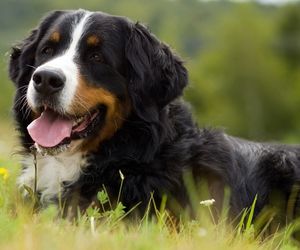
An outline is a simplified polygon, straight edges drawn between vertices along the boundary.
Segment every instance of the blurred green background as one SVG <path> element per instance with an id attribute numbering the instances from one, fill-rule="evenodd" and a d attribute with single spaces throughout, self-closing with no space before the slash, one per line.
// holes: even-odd
<path id="1" fill-rule="evenodd" d="M 288 4 L 276 5 L 266 5 L 256 2 L 204 1 L 190 0 L 147 0 L 86 0 L 79 3 L 69 0 L 49 0 L 45 1 L 35 0 L 0 0 L 0 7 L 0 137 L 6 130 L 1 130 L 1 126 L 11 119 L 11 113 L 10 109 L 13 97 L 14 86 L 8 79 L 7 68 L 10 46 L 25 37 L 31 28 L 35 27 L 45 12 L 55 9 L 72 9 L 85 8 L 91 10 L 99 10 L 113 14 L 127 16 L 136 21 L 140 21 L 148 25 L 153 32 L 180 54 L 185 61 L 190 74 L 190 85 L 185 92 L 185 99 L 191 102 L 195 117 L 200 126 L 204 126 L 225 128 L 226 132 L 254 140 L 279 140 L 287 142 L 300 142 L 300 4 L 296 2 Z"/>

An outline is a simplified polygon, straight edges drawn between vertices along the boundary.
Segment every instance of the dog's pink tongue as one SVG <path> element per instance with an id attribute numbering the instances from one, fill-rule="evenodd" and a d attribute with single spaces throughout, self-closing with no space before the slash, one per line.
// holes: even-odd
<path id="1" fill-rule="evenodd" d="M 72 128 L 72 121 L 68 119 L 64 118 L 60 116 L 54 112 L 48 109 L 46 109 L 41 115 L 40 117 L 36 119 L 28 125 L 27 129 L 31 137 L 35 142 L 41 146 L 46 147 L 52 147 L 56 146 L 63 141 L 63 139 L 67 138 L 71 136 Z"/>

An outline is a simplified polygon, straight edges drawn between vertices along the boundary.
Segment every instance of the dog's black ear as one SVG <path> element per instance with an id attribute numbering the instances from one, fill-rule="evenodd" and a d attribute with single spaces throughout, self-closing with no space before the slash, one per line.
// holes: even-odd
<path id="1" fill-rule="evenodd" d="M 34 51 L 31 53 L 27 51 L 35 50 L 34 42 L 37 35 L 37 29 L 35 29 L 30 32 L 30 35 L 26 38 L 20 43 L 12 48 L 10 56 L 9 67 L 9 75 L 11 80 L 18 85 L 18 78 L 20 74 L 21 69 L 24 67 L 26 68 L 31 66 L 27 66 L 30 65 L 33 67 L 34 61 Z M 20 58 L 23 53 L 27 54 L 26 55 L 22 61 L 22 63 L 21 62 Z M 21 64 L 25 63 L 25 65 Z"/>
<path id="2" fill-rule="evenodd" d="M 159 110 L 176 98 L 182 94 L 184 88 L 188 82 L 188 76 L 187 71 L 179 57 L 175 55 L 167 45 L 159 41 L 154 35 L 150 33 L 148 29 L 141 24 L 137 23 L 132 25 L 129 30 L 129 35 L 125 49 L 125 56 L 127 60 L 129 84 L 128 88 L 129 94 L 132 100 L 133 107 L 139 116 L 147 119 L 146 114 L 151 115 L 158 114 L 153 109 Z"/>
<path id="3" fill-rule="evenodd" d="M 61 11 L 54 11 L 50 13 L 43 19 L 38 27 L 30 32 L 29 36 L 27 37 L 17 45 L 12 47 L 10 58 L 9 67 L 9 75 L 12 81 L 19 87 L 23 85 L 27 84 L 31 76 L 30 72 L 33 72 L 35 63 L 35 55 L 38 44 L 41 38 L 45 33 L 50 24 L 65 12 Z"/>

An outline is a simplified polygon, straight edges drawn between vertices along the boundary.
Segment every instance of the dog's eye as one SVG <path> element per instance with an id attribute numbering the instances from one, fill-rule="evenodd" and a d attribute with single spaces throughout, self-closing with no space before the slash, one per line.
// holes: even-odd
<path id="1" fill-rule="evenodd" d="M 43 48 L 42 47 L 41 53 L 44 55 L 52 55 L 54 51 L 55 50 L 51 47 L 47 46 Z"/>
<path id="2" fill-rule="evenodd" d="M 102 56 L 100 56 L 102 55 L 98 53 L 94 53 L 90 55 L 89 59 L 94 62 L 102 62 L 103 60 Z"/>

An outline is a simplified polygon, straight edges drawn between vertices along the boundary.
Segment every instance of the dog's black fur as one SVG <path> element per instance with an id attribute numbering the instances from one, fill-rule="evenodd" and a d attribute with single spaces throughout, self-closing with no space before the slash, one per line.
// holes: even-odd
<path id="1" fill-rule="evenodd" d="M 121 196 L 122 203 L 129 209 L 139 203 L 139 208 L 144 211 L 152 194 L 158 206 L 164 193 L 173 198 L 182 207 L 187 207 L 191 203 L 184 181 L 185 173 L 191 173 L 196 183 L 207 179 L 209 185 L 220 184 L 213 193 L 222 196 L 224 186 L 229 186 L 231 193 L 230 204 L 232 215 L 237 215 L 243 208 L 251 206 L 257 194 L 256 215 L 267 205 L 271 205 L 272 195 L 280 193 L 281 202 L 286 206 L 294 186 L 299 184 L 300 176 L 300 148 L 296 146 L 265 144 L 250 142 L 229 136 L 219 130 L 211 129 L 199 129 L 193 120 L 189 109 L 183 101 L 178 100 L 188 82 L 188 74 L 180 58 L 173 53 L 170 48 L 156 38 L 141 24 L 134 24 L 125 18 L 111 17 L 104 20 L 108 26 L 112 22 L 118 27 L 119 33 L 114 39 L 114 45 L 118 50 L 117 58 L 110 58 L 119 74 L 124 77 L 132 106 L 132 111 L 120 129 L 109 139 L 101 143 L 96 151 L 88 154 L 88 164 L 77 182 L 70 184 L 64 183 L 63 197 L 67 201 L 73 199 L 75 192 L 81 206 L 86 207 L 94 200 L 97 193 L 104 185 L 111 196 L 117 198 L 121 182 L 119 170 L 125 175 Z M 58 11 L 50 14 L 42 22 L 19 46 L 13 48 L 9 68 L 10 77 L 17 87 L 15 100 L 19 100 L 26 92 L 26 87 L 31 78 L 34 68 L 38 66 L 35 60 L 36 50 L 40 41 L 53 22 L 61 17 L 65 12 Z M 32 118 L 25 111 L 23 101 L 15 101 L 14 112 L 23 147 L 28 152 L 33 143 L 26 129 Z M 297 198 L 293 204 L 297 213 L 299 206 Z M 111 57 L 116 55 L 111 52 Z"/>

